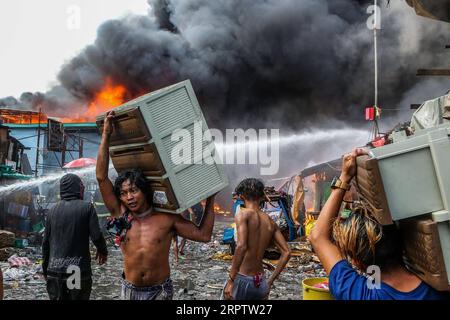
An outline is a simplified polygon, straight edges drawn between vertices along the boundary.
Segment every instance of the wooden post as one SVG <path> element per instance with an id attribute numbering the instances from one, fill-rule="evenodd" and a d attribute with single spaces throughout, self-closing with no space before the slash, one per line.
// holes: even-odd
<path id="1" fill-rule="evenodd" d="M 37 146 L 36 153 L 35 170 L 35 176 L 37 179 L 38 173 L 39 155 L 40 141 L 40 131 L 41 113 L 41 108 L 39 108 L 38 121 L 38 129 Z"/>
<path id="2" fill-rule="evenodd" d="M 66 147 L 67 143 L 67 136 L 64 131 L 63 136 L 63 143 L 62 150 L 61 163 L 61 167 L 63 168 L 65 164 Z"/>
<path id="3" fill-rule="evenodd" d="M 79 158 L 83 158 L 83 138 L 82 140 L 81 136 L 79 136 Z"/>

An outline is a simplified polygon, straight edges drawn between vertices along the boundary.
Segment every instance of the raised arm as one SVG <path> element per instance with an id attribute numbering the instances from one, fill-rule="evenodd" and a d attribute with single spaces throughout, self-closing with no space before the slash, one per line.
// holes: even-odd
<path id="1" fill-rule="evenodd" d="M 225 299 L 230 300 L 232 299 L 232 292 L 235 278 L 241 266 L 248 248 L 248 220 L 249 214 L 257 214 L 249 210 L 241 210 L 235 219 L 237 231 L 237 243 L 235 251 L 232 262 L 232 264 L 227 283 L 224 291 L 224 295 Z"/>
<path id="2" fill-rule="evenodd" d="M 114 117 L 114 112 L 108 112 L 105 119 L 104 128 L 98 154 L 96 168 L 96 176 L 99 186 L 102 197 L 104 202 L 112 217 L 116 217 L 120 216 L 121 212 L 120 207 L 121 209 L 120 203 L 114 193 L 113 185 L 108 176 L 109 164 L 109 149 L 110 137 L 113 129 L 112 124 Z"/>
<path id="3" fill-rule="evenodd" d="M 322 210 L 316 223 L 309 237 L 309 239 L 323 266 L 328 275 L 331 271 L 336 264 L 343 259 L 339 249 L 332 241 L 332 225 L 338 214 L 346 191 L 340 188 L 338 189 L 334 189 Z M 345 155 L 343 159 L 340 180 L 349 184 L 356 173 L 356 157 L 366 154 L 364 150 L 356 149 L 350 154 Z"/>
<path id="4" fill-rule="evenodd" d="M 192 222 L 185 219 L 180 216 L 177 217 L 174 226 L 175 232 L 180 236 L 186 239 L 194 241 L 203 242 L 210 242 L 214 225 L 215 216 L 214 211 L 214 203 L 215 195 L 208 197 L 206 202 L 205 211 L 204 215 L 203 220 L 200 226 L 198 227 Z"/>

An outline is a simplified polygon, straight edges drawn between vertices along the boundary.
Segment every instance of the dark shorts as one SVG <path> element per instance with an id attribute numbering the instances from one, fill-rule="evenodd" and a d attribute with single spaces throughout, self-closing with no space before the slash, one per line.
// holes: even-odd
<path id="1" fill-rule="evenodd" d="M 63 274 L 60 275 L 56 274 L 47 275 L 47 280 L 46 285 L 48 294 L 50 300 L 89 300 L 92 288 L 92 277 L 85 277 L 81 279 L 79 288 L 71 288 L 73 283 L 70 279 L 69 282 L 67 275 Z"/>
<path id="2" fill-rule="evenodd" d="M 173 300 L 173 285 L 172 281 L 169 277 L 165 282 L 160 285 L 156 285 L 147 287 L 139 287 L 135 286 L 124 279 L 122 279 L 122 286 L 121 299 L 124 300 Z"/>
<path id="3" fill-rule="evenodd" d="M 237 274 L 236 278 L 235 278 L 232 292 L 232 296 L 234 300 L 263 300 L 267 299 L 269 289 L 267 281 L 263 274 L 261 280 L 258 284 L 254 276 L 248 276 Z M 223 292 L 222 297 L 223 299 Z"/>

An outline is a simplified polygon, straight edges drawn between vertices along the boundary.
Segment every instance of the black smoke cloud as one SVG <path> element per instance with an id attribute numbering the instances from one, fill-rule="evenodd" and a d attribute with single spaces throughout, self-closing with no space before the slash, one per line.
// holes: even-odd
<path id="1" fill-rule="evenodd" d="M 152 8 L 147 16 L 128 16 L 121 19 L 107 21 L 99 27 L 96 42 L 85 48 L 82 53 L 63 66 L 58 76 L 59 84 L 47 93 L 26 93 L 17 100 L 10 98 L 0 100 L 0 104 L 35 108 L 40 104 L 47 113 L 66 115 L 68 110 L 83 109 L 108 78 L 127 86 L 130 98 L 187 79 L 191 79 L 210 125 L 218 128 L 237 127 L 283 127 L 294 129 L 300 126 L 332 119 L 357 125 L 362 123 L 364 106 L 373 104 L 373 34 L 367 27 L 369 1 L 339 0 L 147 0 Z M 410 101 L 402 94 L 414 89 L 414 98 L 420 98 L 420 80 L 415 77 L 416 68 L 445 66 L 448 58 L 441 49 L 448 39 L 450 25 L 418 17 L 403 1 L 391 1 L 389 9 L 383 3 L 382 28 L 380 36 L 380 102 L 386 108 L 408 108 L 407 103 L 418 103 L 422 101 Z"/>

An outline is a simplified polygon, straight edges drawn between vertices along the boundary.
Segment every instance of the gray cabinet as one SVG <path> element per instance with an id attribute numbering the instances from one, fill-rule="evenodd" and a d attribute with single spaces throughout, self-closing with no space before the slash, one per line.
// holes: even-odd
<path id="1" fill-rule="evenodd" d="M 115 109 L 116 119 L 111 140 L 110 155 L 114 166 L 119 173 L 127 169 L 140 168 L 146 176 L 153 194 L 153 200 L 155 209 L 162 212 L 180 213 L 225 188 L 228 184 L 228 180 L 224 172 L 222 165 L 213 161 L 216 150 L 214 142 L 208 140 L 209 134 L 204 135 L 208 128 L 191 84 L 189 80 L 174 85 L 143 96 L 127 103 Z M 105 114 L 97 118 L 97 124 L 101 131 Z"/>

